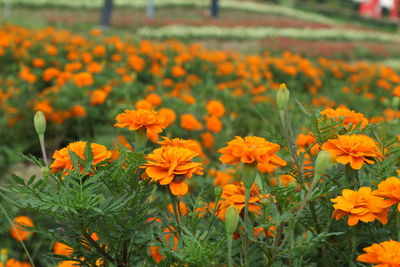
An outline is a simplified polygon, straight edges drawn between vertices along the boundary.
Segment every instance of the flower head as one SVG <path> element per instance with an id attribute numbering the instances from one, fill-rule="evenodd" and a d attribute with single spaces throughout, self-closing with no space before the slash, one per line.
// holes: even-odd
<path id="1" fill-rule="evenodd" d="M 375 264 L 377 264 L 373 266 L 388 267 L 392 267 L 399 266 L 400 262 L 400 242 L 391 240 L 372 245 L 363 249 L 365 253 L 358 256 L 357 259 L 360 262 Z"/>
<path id="2" fill-rule="evenodd" d="M 74 171 L 74 166 L 70 156 L 70 151 L 76 154 L 81 159 L 85 160 L 85 150 L 87 145 L 87 141 L 79 141 L 71 143 L 66 147 L 61 149 L 54 152 L 53 156 L 54 162 L 50 166 L 51 172 L 55 173 L 61 170 L 70 171 Z M 112 152 L 107 150 L 105 146 L 91 142 L 90 146 L 92 150 L 93 159 L 92 166 L 94 166 L 111 158 Z"/>
<path id="3" fill-rule="evenodd" d="M 399 203 L 398 204 L 397 208 L 400 213 L 400 179 L 395 177 L 390 177 L 378 184 L 378 189 L 373 192 L 374 195 L 381 197 L 387 198 L 390 205 L 395 205 L 393 204 Z"/>
<path id="4" fill-rule="evenodd" d="M 340 135 L 335 139 L 330 139 L 322 145 L 322 149 L 327 150 L 330 154 L 332 158 L 336 160 L 336 162 L 346 165 L 346 164 L 350 163 L 351 168 L 358 170 L 366 163 L 370 164 L 374 164 L 373 158 L 382 158 L 383 156 L 373 139 L 368 136 L 364 135 Z"/>
<path id="5" fill-rule="evenodd" d="M 188 191 L 188 186 L 185 181 L 185 178 L 191 178 L 195 174 L 203 174 L 202 170 L 201 163 L 194 162 L 191 160 L 199 154 L 189 149 L 175 146 L 163 146 L 163 147 L 156 149 L 145 158 L 149 161 L 143 166 L 140 167 L 145 169 L 145 174 L 154 181 L 158 182 L 162 185 L 169 185 L 169 188 L 173 194 L 178 196 L 185 195 Z"/>
<path id="6" fill-rule="evenodd" d="M 348 215 L 349 215 L 347 222 L 349 226 L 355 226 L 359 221 L 366 222 L 371 222 L 375 220 L 375 219 L 379 220 L 382 224 L 386 224 L 388 221 L 388 213 L 390 204 L 382 198 L 373 195 L 371 188 L 367 187 L 361 187 L 358 191 L 354 191 L 349 189 L 344 189 L 341 196 L 339 196 L 330 200 L 335 203 L 333 206 L 335 209 L 332 215 L 336 220 L 338 220 Z"/>
<path id="7" fill-rule="evenodd" d="M 123 113 L 118 114 L 116 118 L 117 122 L 113 125 L 116 127 L 125 128 L 129 128 L 129 130 L 135 131 L 141 129 L 146 129 L 148 135 L 152 133 L 153 134 L 158 134 L 162 132 L 167 126 L 164 116 L 160 116 L 158 112 L 151 110 L 140 109 L 138 110 L 127 110 Z"/>
<path id="8" fill-rule="evenodd" d="M 23 241 L 28 239 L 33 233 L 28 231 L 24 231 L 23 228 L 25 226 L 30 227 L 34 227 L 34 223 L 33 222 L 29 217 L 25 216 L 19 216 L 13 219 L 13 225 L 10 230 L 10 234 L 15 240 L 19 241 Z"/>
<path id="9" fill-rule="evenodd" d="M 344 127 L 349 128 L 350 126 L 354 128 L 356 125 L 360 124 L 360 128 L 363 129 L 367 124 L 368 126 L 368 121 L 364 116 L 362 113 L 357 113 L 354 111 L 348 109 L 347 107 L 342 106 L 335 109 L 329 108 L 328 108 L 324 110 L 319 114 L 324 115 L 329 119 L 331 119 L 337 121 L 342 121 Z"/>
<path id="10" fill-rule="evenodd" d="M 191 150 L 195 152 L 200 156 L 203 157 L 205 156 L 200 143 L 196 140 L 189 139 L 189 140 L 178 138 L 169 139 L 168 137 L 162 137 L 163 140 L 162 141 L 158 141 L 157 143 L 162 146 L 173 146 L 190 149 Z"/>
<path id="11" fill-rule="evenodd" d="M 220 208 L 217 211 L 217 216 L 224 220 L 226 211 L 229 206 L 235 206 L 240 214 L 244 208 L 245 204 L 245 189 L 243 183 L 238 184 L 229 184 L 223 187 L 223 192 L 220 199 L 222 199 Z M 251 212 L 260 213 L 261 205 L 260 207 L 262 195 L 260 192 L 260 188 L 254 183 L 251 188 L 250 192 L 249 205 L 249 211 Z"/>
<path id="12" fill-rule="evenodd" d="M 247 164 L 257 164 L 258 169 L 262 172 L 271 172 L 275 169 L 280 166 L 285 166 L 286 162 L 274 153 L 279 151 L 280 147 L 279 145 L 268 141 L 263 138 L 254 136 L 255 137 L 247 137 L 243 138 L 236 135 L 235 139 L 227 143 L 229 146 L 222 148 L 217 152 L 224 154 L 219 158 L 223 163 L 230 164 L 236 164 L 240 162 Z"/>

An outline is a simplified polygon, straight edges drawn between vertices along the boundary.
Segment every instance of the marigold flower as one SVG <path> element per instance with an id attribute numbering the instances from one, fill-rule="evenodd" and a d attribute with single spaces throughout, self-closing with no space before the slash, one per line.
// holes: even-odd
<path id="1" fill-rule="evenodd" d="M 353 128 L 354 127 L 359 124 L 361 129 L 365 128 L 366 125 L 368 125 L 368 121 L 364 116 L 362 113 L 357 113 L 354 111 L 348 109 L 347 107 L 342 106 L 335 109 L 329 108 L 328 108 L 324 110 L 319 114 L 324 115 L 329 119 L 332 119 L 336 121 L 342 121 L 344 127 L 349 128 L 350 123 L 351 124 Z"/>
<path id="2" fill-rule="evenodd" d="M 188 210 L 187 206 L 184 202 L 180 201 L 179 204 L 179 208 L 178 212 L 179 214 L 184 216 L 188 214 Z M 169 203 L 167 206 L 168 211 L 172 214 L 174 214 L 174 211 L 172 203 Z"/>
<path id="3" fill-rule="evenodd" d="M 145 100 L 149 102 L 154 106 L 158 106 L 162 104 L 162 100 L 160 96 L 154 93 L 152 93 L 148 95 Z"/>
<path id="4" fill-rule="evenodd" d="M 61 149 L 54 152 L 53 156 L 54 162 L 50 166 L 52 174 L 61 170 L 65 170 L 73 171 L 74 167 L 72 161 L 70 157 L 69 151 L 73 152 L 81 159 L 85 160 L 85 156 L 84 156 L 87 143 L 86 141 L 80 141 L 71 143 L 66 147 Z M 111 158 L 112 152 L 107 150 L 105 146 L 91 142 L 90 146 L 92 150 L 93 159 L 92 166 L 94 166 Z"/>
<path id="5" fill-rule="evenodd" d="M 189 149 L 195 152 L 200 156 L 203 157 L 205 156 L 200 143 L 196 140 L 192 140 L 192 139 L 187 140 L 179 138 L 170 139 L 167 137 L 162 137 L 163 140 L 162 141 L 158 141 L 157 143 L 162 146 L 173 146 L 185 148 Z"/>
<path id="6" fill-rule="evenodd" d="M 246 137 L 243 139 L 242 137 L 236 136 L 234 140 L 227 142 L 228 146 L 220 149 L 218 152 L 224 154 L 218 159 L 222 162 L 228 164 L 236 164 L 240 162 L 247 164 L 257 164 L 258 169 L 262 172 L 271 172 L 275 169 L 280 166 L 285 166 L 286 162 L 278 156 L 274 154 L 279 151 L 280 147 L 279 145 L 268 141 L 263 138 L 254 136 L 252 137 Z"/>
<path id="7" fill-rule="evenodd" d="M 72 254 L 73 250 L 71 247 L 60 242 L 55 242 L 53 246 L 53 253 L 56 254 L 60 255 L 69 256 Z"/>
<path id="8" fill-rule="evenodd" d="M 332 215 L 336 220 L 338 220 L 348 215 L 349 215 L 347 222 L 349 226 L 353 226 L 357 224 L 360 220 L 363 222 L 371 222 L 375 220 L 375 219 L 379 220 L 382 224 L 386 224 L 388 221 L 388 215 L 390 203 L 382 198 L 377 196 L 373 196 L 371 188 L 367 187 L 361 187 L 358 191 L 354 191 L 349 189 L 344 189 L 341 196 L 339 196 L 330 200 L 335 203 L 333 206 L 335 209 Z"/>
<path id="9" fill-rule="evenodd" d="M 117 123 L 113 126 L 123 128 L 129 128 L 129 130 L 135 131 L 141 129 L 146 129 L 148 135 L 150 133 L 156 134 L 161 133 L 167 126 L 165 122 L 165 117 L 160 115 L 157 111 L 140 109 L 138 110 L 127 110 L 123 113 L 118 114 L 116 118 Z"/>
<path id="10" fill-rule="evenodd" d="M 181 126 L 183 129 L 190 130 L 201 130 L 203 127 L 201 123 L 191 114 L 183 114 L 181 117 Z"/>
<path id="11" fill-rule="evenodd" d="M 370 164 L 374 164 L 373 158 L 382 158 L 383 156 L 376 144 L 374 140 L 368 136 L 364 135 L 338 135 L 336 139 L 330 139 L 322 145 L 322 149 L 328 151 L 333 159 L 337 162 L 345 165 L 350 163 L 351 168 L 358 170 L 366 163 Z"/>
<path id="12" fill-rule="evenodd" d="M 135 107 L 138 111 L 139 109 L 152 110 L 153 108 L 153 107 L 152 103 L 146 100 L 142 100 L 144 99 L 136 101 L 135 106 Z"/>
<path id="13" fill-rule="evenodd" d="M 9 258 L 5 264 L 5 267 L 32 267 L 32 265 L 28 262 L 21 262 L 11 258 L 10 259 Z M 0 261 L 0 267 L 2 267 L 2 263 Z"/>
<path id="14" fill-rule="evenodd" d="M 320 151 L 320 147 L 318 143 L 316 141 L 315 137 L 310 134 L 299 134 L 297 137 L 296 144 L 299 148 L 300 153 L 301 152 L 305 152 L 309 150 L 310 154 L 314 155 L 318 153 Z"/>
<path id="15" fill-rule="evenodd" d="M 391 240 L 387 241 L 372 245 L 363 249 L 365 253 L 358 256 L 357 259 L 358 261 L 366 263 L 377 264 L 373 266 L 386 267 L 391 267 L 400 266 L 400 242 Z"/>
<path id="16" fill-rule="evenodd" d="M 145 174 L 154 181 L 158 182 L 162 185 L 169 185 L 169 188 L 173 194 L 179 196 L 186 195 L 188 191 L 188 186 L 185 181 L 185 178 L 191 178 L 195 174 L 203 174 L 203 169 L 200 163 L 193 162 L 192 159 L 199 154 L 189 149 L 175 146 L 163 146 L 163 147 L 156 149 L 150 154 L 146 156 L 147 163 L 139 168 L 145 168 Z"/>
<path id="17" fill-rule="evenodd" d="M 232 182 L 232 181 L 234 177 L 234 169 L 228 169 L 224 171 L 214 170 L 215 169 L 210 169 L 209 172 L 210 175 L 214 177 L 214 179 L 213 183 L 216 187 L 217 185 L 221 186 L 224 186 Z"/>
<path id="18" fill-rule="evenodd" d="M 73 78 L 76 85 L 80 88 L 85 86 L 89 86 L 93 84 L 94 80 L 93 81 L 93 77 L 90 73 L 86 72 L 79 72 L 81 73 L 77 73 Z"/>
<path id="19" fill-rule="evenodd" d="M 223 116 L 225 112 L 225 110 L 224 106 L 220 101 L 216 100 L 210 100 L 212 101 L 208 101 L 206 107 L 207 113 L 210 115 L 215 116 L 218 118 Z"/>
<path id="20" fill-rule="evenodd" d="M 101 105 L 106 101 L 108 94 L 108 93 L 103 90 L 99 89 L 97 89 L 93 91 L 90 96 L 90 104 L 93 106 Z"/>
<path id="21" fill-rule="evenodd" d="M 201 137 L 203 146 L 207 148 L 213 148 L 214 146 L 215 141 L 214 140 L 214 135 L 213 137 L 212 133 L 208 132 L 203 132 L 205 133 L 201 133 L 200 136 Z"/>
<path id="22" fill-rule="evenodd" d="M 32 237 L 33 232 L 25 231 L 23 229 L 24 226 L 29 227 L 34 227 L 34 223 L 33 222 L 29 217 L 25 216 L 19 216 L 13 219 L 13 225 L 10 230 L 10 234 L 14 239 L 18 241 L 22 241 L 27 240 L 31 235 Z"/>
<path id="23" fill-rule="evenodd" d="M 244 186 L 242 182 L 239 184 L 229 184 L 224 186 L 222 195 L 221 196 L 222 202 L 221 200 L 221 205 L 217 212 L 217 216 L 224 221 L 226 211 L 229 206 L 235 206 L 238 210 L 239 214 L 244 209 L 245 203 L 245 190 Z M 260 193 L 260 189 L 255 182 L 250 189 L 249 208 L 249 212 L 259 213 L 262 208 L 260 205 L 261 203 L 261 198 L 263 197 Z"/>
<path id="24" fill-rule="evenodd" d="M 400 179 L 395 177 L 390 177 L 378 184 L 378 189 L 373 192 L 374 195 L 381 197 L 387 198 L 387 200 L 390 204 L 390 206 L 395 205 L 393 204 L 399 203 L 398 204 L 397 208 L 400 213 Z"/>
<path id="25" fill-rule="evenodd" d="M 222 124 L 221 120 L 217 117 L 216 116 L 212 116 L 210 117 L 206 117 L 206 127 L 208 130 L 213 132 L 216 133 L 220 132 L 222 128 Z"/>
<path id="26" fill-rule="evenodd" d="M 162 108 L 158 111 L 160 116 L 164 117 L 165 122 L 167 126 L 171 125 L 176 120 L 176 116 L 175 112 L 171 109 L 167 108 Z"/>

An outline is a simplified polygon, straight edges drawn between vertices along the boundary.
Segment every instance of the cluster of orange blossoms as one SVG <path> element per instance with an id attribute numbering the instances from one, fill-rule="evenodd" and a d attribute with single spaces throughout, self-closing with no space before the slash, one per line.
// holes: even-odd
<path id="1" fill-rule="evenodd" d="M 364 127 L 368 125 L 368 120 L 366 119 L 362 113 L 357 113 L 354 111 L 350 110 L 346 107 L 345 106 L 341 106 L 335 109 L 331 108 L 328 108 L 319 113 L 324 116 L 325 116 L 329 119 L 331 119 L 335 121 L 341 121 L 344 127 L 347 128 L 354 128 L 359 125 L 361 129 L 366 128 Z"/>
<path id="2" fill-rule="evenodd" d="M 222 154 L 220 161 L 226 164 L 236 164 L 240 162 L 247 164 L 256 164 L 259 170 L 264 173 L 271 172 L 275 169 L 281 166 L 285 166 L 286 162 L 274 153 L 279 151 L 280 147 L 279 145 L 268 141 L 263 138 L 254 136 L 242 138 L 243 137 L 236 136 L 234 140 L 228 142 L 228 146 L 220 149 L 218 152 Z"/>

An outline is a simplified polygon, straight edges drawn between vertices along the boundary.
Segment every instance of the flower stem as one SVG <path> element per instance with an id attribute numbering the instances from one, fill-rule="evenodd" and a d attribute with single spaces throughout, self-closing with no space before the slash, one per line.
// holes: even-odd
<path id="1" fill-rule="evenodd" d="M 250 188 L 252 187 L 245 186 L 245 200 L 244 221 L 245 225 L 244 230 L 244 243 L 243 247 L 244 259 L 244 266 L 249 267 L 249 245 L 248 226 L 250 225 L 249 218 L 248 210 L 250 195 Z"/>
<path id="2" fill-rule="evenodd" d="M 178 212 L 178 208 L 179 208 L 180 211 L 180 207 L 178 207 L 177 209 L 177 201 L 176 196 L 173 195 L 169 189 L 169 193 L 171 201 L 172 207 L 173 205 L 174 216 L 176 223 L 178 235 L 180 236 L 181 234 L 180 220 Z"/>
<path id="3" fill-rule="evenodd" d="M 232 248 L 233 236 L 230 234 L 227 235 L 228 249 L 228 265 L 229 267 L 233 267 L 232 250 Z"/>
<path id="4" fill-rule="evenodd" d="M 46 167 L 48 167 L 48 161 L 46 152 L 45 147 L 45 141 L 44 136 L 42 133 L 40 136 L 39 134 L 39 139 L 42 153 L 44 162 Z"/>

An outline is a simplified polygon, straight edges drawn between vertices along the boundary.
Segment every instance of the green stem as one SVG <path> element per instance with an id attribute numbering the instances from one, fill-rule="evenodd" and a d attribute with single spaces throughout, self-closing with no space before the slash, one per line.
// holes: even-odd
<path id="1" fill-rule="evenodd" d="M 244 266 L 249 267 L 249 238 L 248 233 L 249 229 L 248 226 L 250 225 L 249 218 L 248 210 L 250 195 L 250 188 L 252 187 L 245 186 L 245 201 L 244 220 L 245 225 L 244 230 L 244 243 L 243 247 L 244 253 Z"/>
<path id="2" fill-rule="evenodd" d="M 171 201 L 172 207 L 173 205 L 174 216 L 176 223 L 178 235 L 181 236 L 181 230 L 179 217 L 178 213 L 178 209 L 176 205 L 177 204 L 176 197 L 169 191 L 169 193 Z"/>
<path id="3" fill-rule="evenodd" d="M 44 162 L 46 167 L 50 166 L 48 165 L 48 161 L 46 152 L 45 147 L 45 142 L 44 135 L 42 134 L 40 134 L 39 137 L 40 144 L 43 157 Z"/>
<path id="4" fill-rule="evenodd" d="M 397 228 L 396 226 L 397 230 L 397 241 L 400 241 L 400 212 L 397 211 L 396 214 L 396 220 Z"/>
<path id="5" fill-rule="evenodd" d="M 233 236 L 228 234 L 227 238 L 228 246 L 228 265 L 229 267 L 233 267 L 232 250 L 232 248 Z"/>
<path id="6" fill-rule="evenodd" d="M 23 249 L 25 252 L 29 261 L 32 266 L 32 267 L 36 267 L 35 266 L 34 262 L 25 244 L 21 238 L 20 237 L 18 231 L 15 232 L 19 240 L 19 242 L 23 248 Z M 1 203 L 0 204 L 0 208 L 7 219 L 11 227 L 13 227 L 13 223 L 6 211 Z"/>

